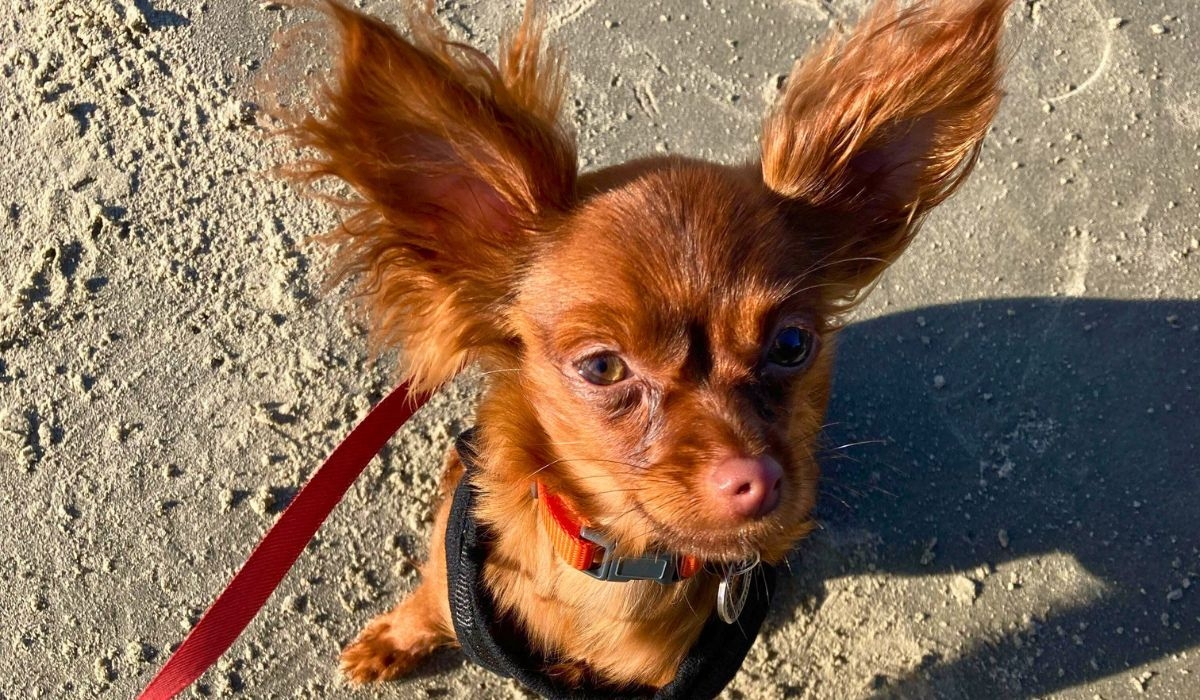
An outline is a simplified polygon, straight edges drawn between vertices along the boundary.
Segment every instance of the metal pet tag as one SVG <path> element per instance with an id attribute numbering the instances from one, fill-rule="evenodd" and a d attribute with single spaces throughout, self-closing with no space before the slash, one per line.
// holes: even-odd
<path id="1" fill-rule="evenodd" d="M 727 624 L 732 624 L 737 620 L 747 601 L 751 583 L 750 574 L 759 563 L 757 556 L 753 561 L 744 562 L 740 565 L 729 566 L 725 571 L 720 582 L 717 593 L 717 613 L 721 620 Z"/>

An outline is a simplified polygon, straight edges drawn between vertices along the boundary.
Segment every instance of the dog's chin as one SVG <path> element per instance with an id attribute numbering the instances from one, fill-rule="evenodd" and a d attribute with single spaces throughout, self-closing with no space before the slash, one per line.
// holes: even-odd
<path id="1" fill-rule="evenodd" d="M 815 528 L 815 523 L 805 509 L 784 507 L 767 517 L 735 528 L 704 527 L 700 522 L 675 523 L 658 521 L 649 516 L 642 520 L 650 524 L 659 548 L 695 557 L 709 564 L 734 564 L 753 560 L 775 565 L 782 561 L 798 542 Z"/>
<path id="2" fill-rule="evenodd" d="M 692 555 L 703 561 L 716 564 L 733 564 L 751 561 L 760 561 L 770 564 L 780 563 L 793 548 L 812 528 L 803 520 L 804 528 L 792 528 L 794 532 L 784 533 L 777 527 L 759 525 L 743 528 L 736 534 L 714 533 L 691 533 L 689 546 L 684 547 L 684 553 Z"/>

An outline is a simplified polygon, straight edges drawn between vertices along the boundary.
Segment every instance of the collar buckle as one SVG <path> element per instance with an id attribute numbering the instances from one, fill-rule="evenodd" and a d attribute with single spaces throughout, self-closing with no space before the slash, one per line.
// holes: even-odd
<path id="1" fill-rule="evenodd" d="M 590 527 L 581 527 L 580 537 L 598 546 L 601 561 L 581 571 L 594 578 L 605 581 L 622 582 L 637 580 L 652 580 L 662 584 L 669 584 L 682 580 L 678 557 L 669 554 L 655 553 L 639 557 L 622 557 L 612 555 L 615 540 Z"/>

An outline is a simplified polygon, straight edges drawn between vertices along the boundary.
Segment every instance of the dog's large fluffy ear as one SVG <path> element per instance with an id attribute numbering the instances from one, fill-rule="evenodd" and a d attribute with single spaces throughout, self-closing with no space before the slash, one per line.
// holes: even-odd
<path id="1" fill-rule="evenodd" d="M 765 184 L 791 204 L 800 227 L 805 213 L 825 215 L 825 220 L 839 222 L 816 245 L 821 279 L 833 301 L 851 302 L 908 246 L 923 216 L 957 189 L 977 159 L 981 142 L 1000 102 L 1000 39 L 1008 0 L 924 0 L 904 8 L 893 0 L 879 0 L 849 36 L 832 35 L 819 49 L 797 63 L 764 126 L 762 142 L 762 173 Z"/>
<path id="2" fill-rule="evenodd" d="M 411 39 L 404 38 L 384 23 L 330 0 L 325 7 L 342 39 L 338 64 L 321 94 L 317 111 L 290 118 L 289 135 L 316 155 L 291 167 L 290 173 L 306 183 L 330 176 L 346 182 L 357 195 L 338 202 L 349 210 L 343 224 L 331 234 L 343 273 L 359 276 L 376 346 L 401 348 L 403 373 L 419 387 L 432 387 L 452 377 L 471 359 L 512 343 L 503 327 L 503 306 L 514 287 L 514 279 L 542 231 L 571 206 L 575 195 L 576 157 L 572 138 L 557 123 L 564 79 L 557 56 L 542 50 L 538 18 L 528 9 L 520 28 L 502 43 L 499 66 L 475 49 L 449 41 L 428 8 L 410 7 Z"/>

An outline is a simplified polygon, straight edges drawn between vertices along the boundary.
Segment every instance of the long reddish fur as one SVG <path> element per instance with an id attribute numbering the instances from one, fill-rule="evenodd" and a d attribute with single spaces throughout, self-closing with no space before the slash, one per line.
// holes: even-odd
<path id="1" fill-rule="evenodd" d="M 504 45 L 499 66 L 474 48 L 449 41 L 430 12 L 411 2 L 408 13 L 411 36 L 407 41 L 384 23 L 333 1 L 322 6 L 341 32 L 342 47 L 332 81 L 317 98 L 325 114 L 299 114 L 287 130 L 296 144 L 319 154 L 291 165 L 287 173 L 301 183 L 332 177 L 349 184 L 360 196 L 340 201 L 350 216 L 330 237 L 338 251 L 339 275 L 358 276 L 376 346 L 400 348 L 405 352 L 405 372 L 418 388 L 434 387 L 451 378 L 470 361 L 472 348 L 486 347 L 497 337 L 494 304 L 512 288 L 523 261 L 511 253 L 525 247 L 538 228 L 569 207 L 574 197 L 576 152 L 571 137 L 557 122 L 564 82 L 558 54 L 542 50 L 540 25 L 533 11 Z"/>
<path id="2" fill-rule="evenodd" d="M 775 518 L 742 528 L 765 562 L 779 562 L 811 529 L 817 477 L 815 445 L 823 420 L 839 317 L 910 243 L 926 213 L 956 190 L 971 169 L 1000 100 L 999 40 L 1008 0 L 920 2 L 910 7 L 880 0 L 849 36 L 834 35 L 796 67 L 764 125 L 760 161 L 736 169 L 679 158 L 653 158 L 578 176 L 573 138 L 559 120 L 564 81 L 560 54 L 542 48 L 540 21 L 530 5 L 519 28 L 501 43 L 499 65 L 475 49 L 448 40 L 427 9 L 410 8 L 408 39 L 376 19 L 331 1 L 324 8 L 342 37 L 337 67 L 317 98 L 319 111 L 293 117 L 287 131 L 310 155 L 292 168 L 300 182 L 333 177 L 351 186 L 344 223 L 331 235 L 343 273 L 356 276 L 376 344 L 402 350 L 401 374 L 423 388 L 437 387 L 474 362 L 490 375 L 478 412 L 481 457 L 479 518 L 498 535 L 484 577 L 501 611 L 512 616 L 565 682 L 653 688 L 667 683 L 713 609 L 716 577 L 707 571 L 676 585 L 596 583 L 556 558 L 529 495 L 532 479 L 541 479 L 635 553 L 660 544 L 665 531 L 679 551 L 726 562 L 738 557 L 721 519 L 711 513 L 696 474 L 724 454 L 772 454 L 785 464 L 788 485 Z M 394 610 L 375 619 L 343 653 L 343 670 L 355 683 L 394 678 L 410 672 L 433 648 L 455 644 L 447 603 L 443 541 L 449 504 L 442 500 L 420 586 Z M 662 381 L 662 409 L 652 417 L 640 407 L 620 417 L 599 398 L 589 403 L 565 386 L 557 361 L 576 350 L 602 327 Z M 809 317 L 824 346 L 813 365 L 788 387 L 776 419 L 762 419 L 743 396 L 765 320 L 784 309 Z M 448 494 L 461 478 L 462 466 L 451 451 L 442 488 Z M 695 328 L 702 328 L 711 355 L 697 366 Z"/>

